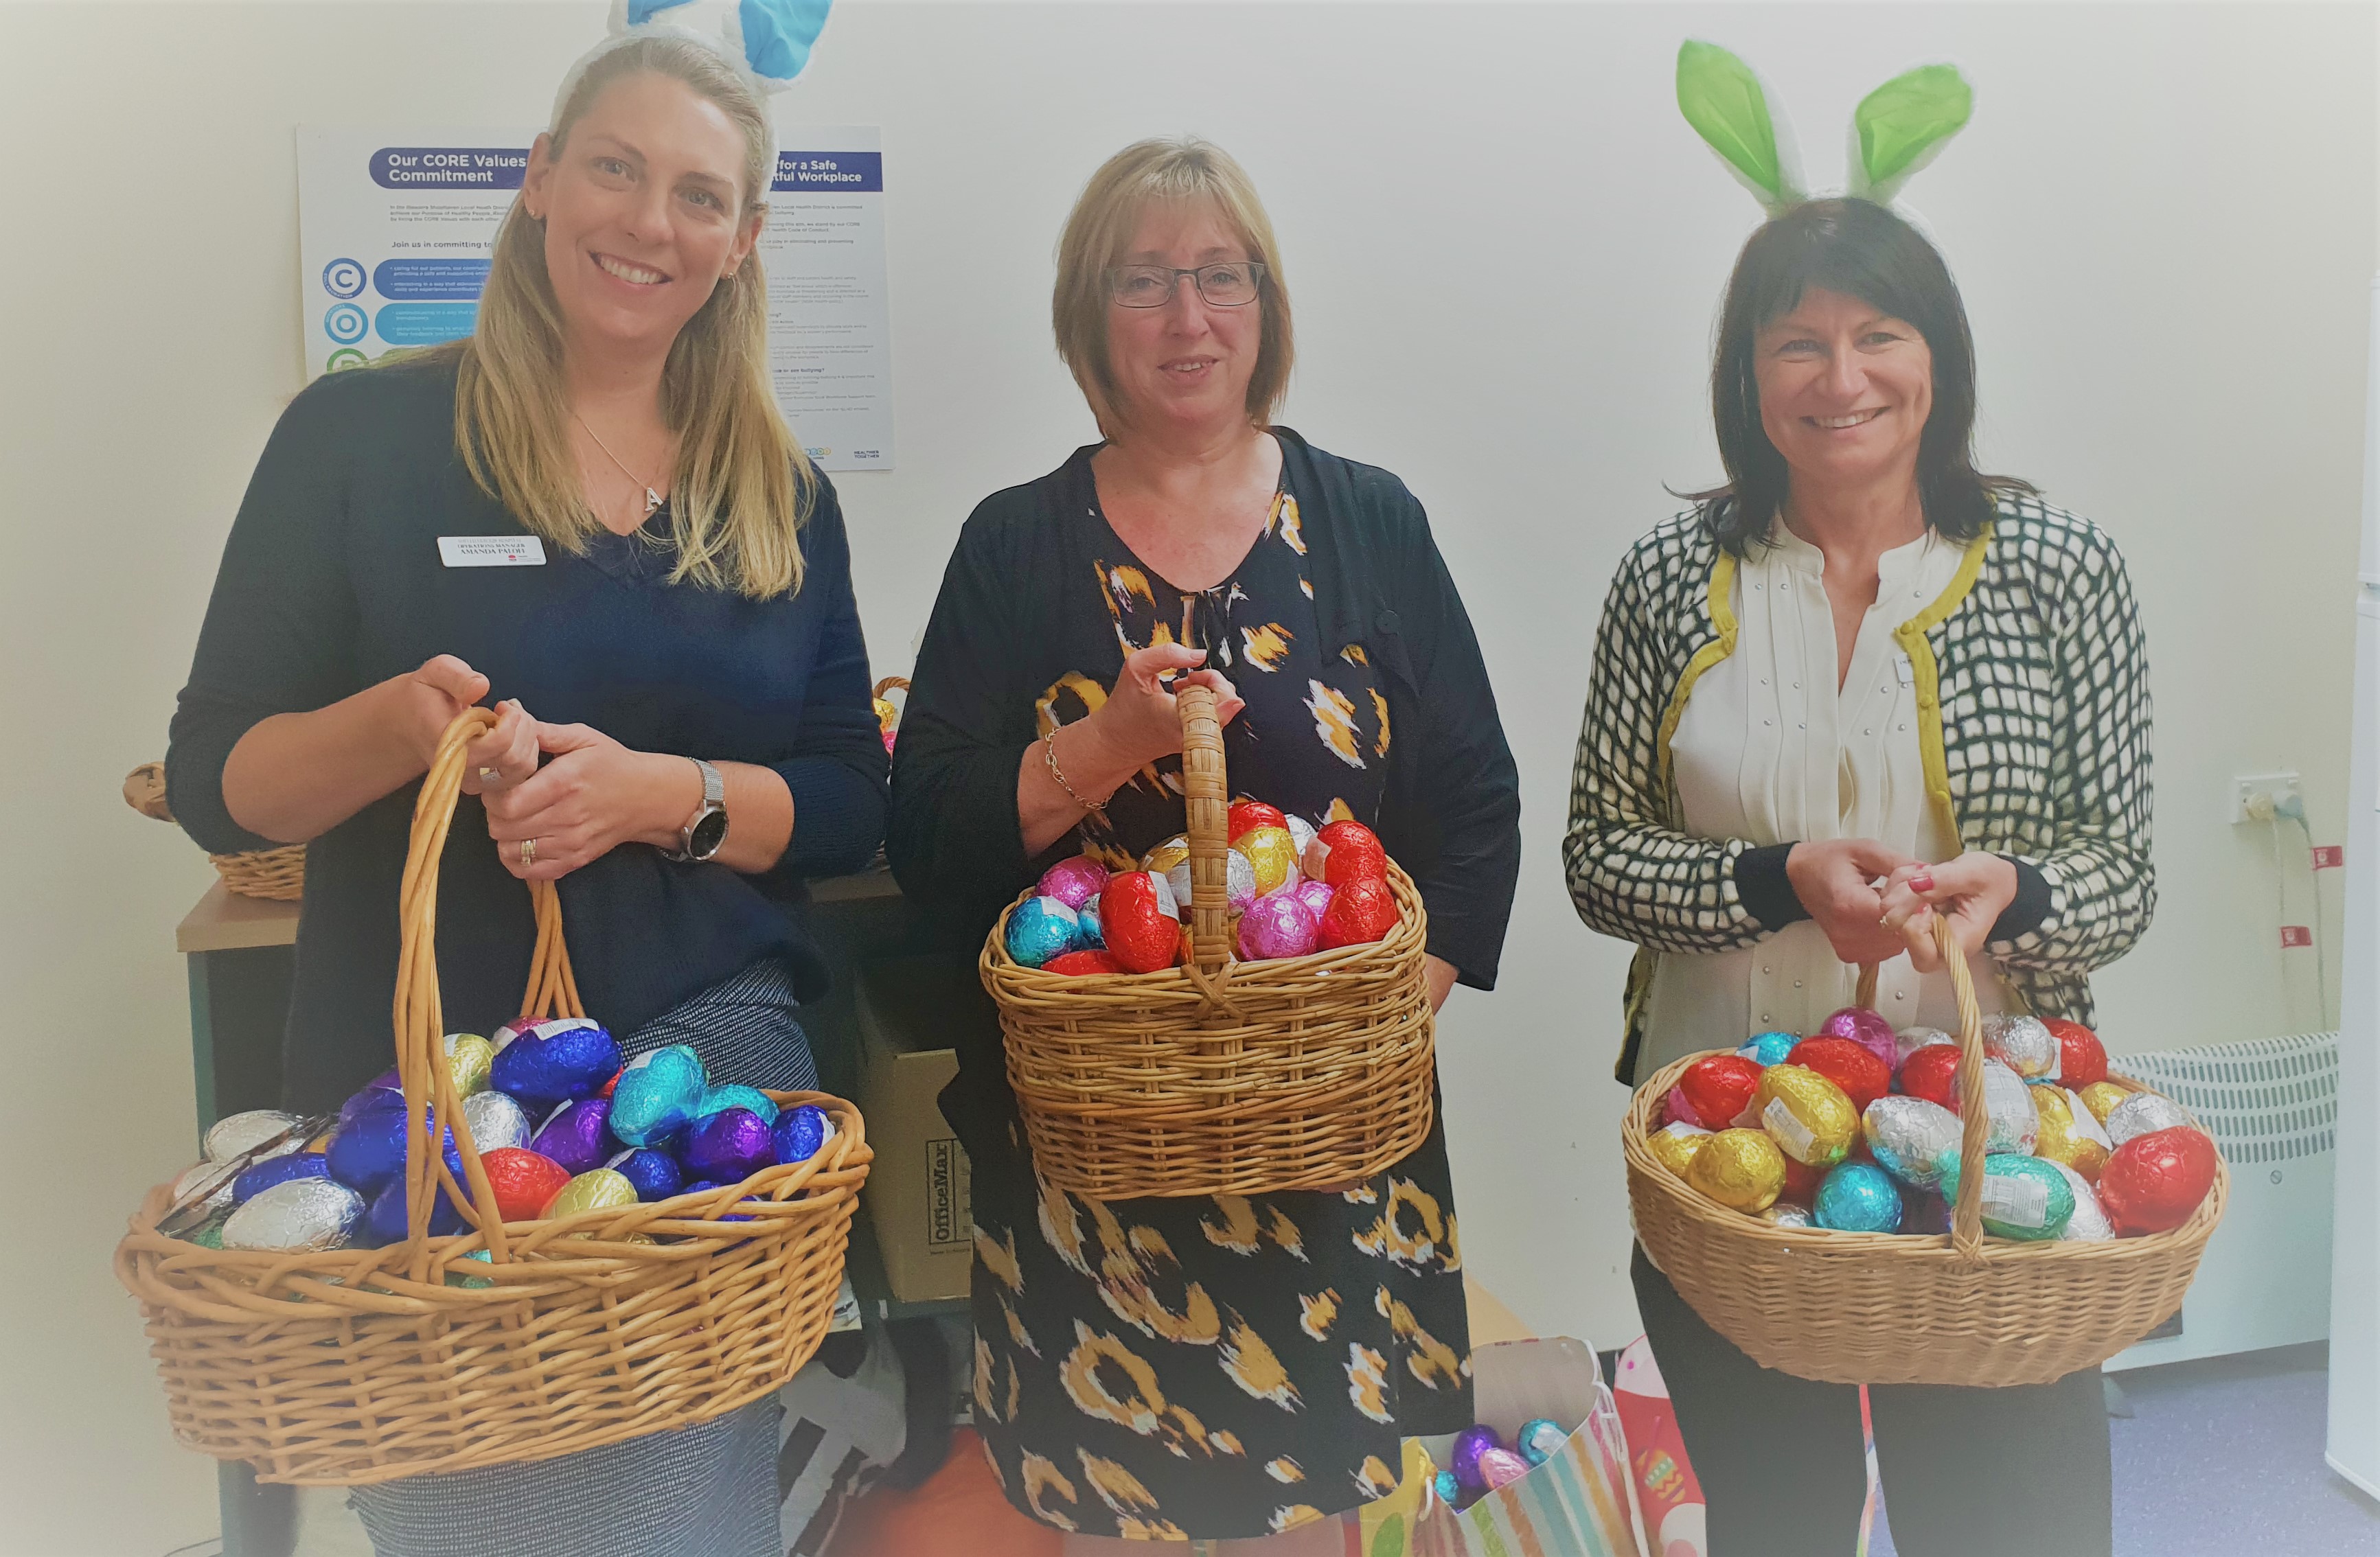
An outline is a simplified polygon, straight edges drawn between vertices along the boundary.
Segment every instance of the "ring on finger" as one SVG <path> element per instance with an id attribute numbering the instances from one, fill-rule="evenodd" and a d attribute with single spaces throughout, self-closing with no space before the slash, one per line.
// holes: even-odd
<path id="1" fill-rule="evenodd" d="M 530 837 L 520 839 L 519 851 L 519 859 L 522 868 L 528 868 L 533 866 L 536 857 L 537 839 Z"/>
<path id="2" fill-rule="evenodd" d="M 482 785 L 494 785 L 502 780 L 501 769 L 483 766 L 477 768 L 477 775 Z"/>

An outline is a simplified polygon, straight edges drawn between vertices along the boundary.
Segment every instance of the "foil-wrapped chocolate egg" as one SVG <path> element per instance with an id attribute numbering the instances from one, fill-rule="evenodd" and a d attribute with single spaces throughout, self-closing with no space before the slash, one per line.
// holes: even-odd
<path id="1" fill-rule="evenodd" d="M 1983 1019 L 1982 1038 L 1985 1055 L 2003 1063 L 2027 1081 L 2058 1080 L 2061 1050 L 2057 1039 L 2038 1018 L 2020 1014 L 1998 1014 Z"/>
<path id="2" fill-rule="evenodd" d="M 1254 864 L 1244 853 L 1227 849 L 1224 855 L 1226 904 L 1231 909 L 1243 911 L 1258 894 L 1257 875 Z M 1190 862 L 1186 854 L 1168 869 L 1164 876 L 1180 911 L 1186 912 L 1194 903 Z"/>
<path id="3" fill-rule="evenodd" d="M 1900 1193 L 1891 1177 L 1881 1168 L 1872 1164 L 1845 1162 L 1829 1172 L 1818 1188 L 1812 1209 L 1812 1220 L 1821 1228 L 1848 1232 L 1895 1233 L 1900 1229 L 1903 1213 Z"/>
<path id="4" fill-rule="evenodd" d="M 1095 896 L 1076 911 L 1081 944 L 1079 949 L 1104 949 L 1105 940 L 1099 911 L 1099 900 Z"/>
<path id="5" fill-rule="evenodd" d="M 530 1150 L 555 1162 L 575 1176 L 599 1167 L 615 1150 L 606 1126 L 613 1102 L 589 1096 L 567 1102 L 555 1108 L 532 1137 Z"/>
<path id="6" fill-rule="evenodd" d="M 616 1209 L 638 1203 L 638 1193 L 633 1184 L 617 1171 L 599 1167 L 571 1177 L 542 1209 L 543 1219 L 552 1220 L 589 1212 Z"/>
<path id="7" fill-rule="evenodd" d="M 261 1160 L 241 1172 L 233 1181 L 231 1196 L 234 1205 L 241 1205 L 273 1185 L 301 1178 L 327 1178 L 332 1177 L 326 1158 L 321 1155 L 301 1153 L 282 1154 Z"/>
<path id="8" fill-rule="evenodd" d="M 654 1146 L 673 1137 L 691 1121 L 708 1085 L 703 1064 L 691 1047 L 673 1044 L 637 1056 L 623 1069 L 613 1089 L 608 1124 L 616 1139 L 627 1146 Z"/>
<path id="9" fill-rule="evenodd" d="M 1257 899 L 1242 915 L 1238 934 L 1238 950 L 1243 960 L 1263 960 L 1308 955 L 1317 948 L 1320 926 L 1309 908 L 1292 892 L 1275 892 Z"/>
<path id="10" fill-rule="evenodd" d="M 511 1095 L 490 1088 L 464 1100 L 463 1116 L 475 1145 L 481 1154 L 502 1147 L 527 1147 L 534 1130 L 525 1109 Z"/>
<path id="11" fill-rule="evenodd" d="M 1898 1055 L 1896 1036 L 1889 1021 L 1873 1009 L 1855 1006 L 1839 1009 L 1825 1019 L 1810 1036 L 1826 1036 L 1844 1038 L 1862 1044 L 1889 1068 Z"/>
<path id="12" fill-rule="evenodd" d="M 1475 1424 L 1458 1430 L 1449 1452 L 1449 1466 L 1459 1484 L 1467 1490 L 1477 1490 L 1486 1486 L 1479 1464 L 1480 1458 L 1487 1451 L 1501 1447 L 1500 1437 L 1492 1428 Z"/>
<path id="13" fill-rule="evenodd" d="M 368 1196 L 376 1195 L 386 1183 L 404 1173 L 407 1150 L 408 1115 L 402 1109 L 379 1108 L 361 1115 L 342 1128 L 331 1141 L 325 1154 L 332 1177 Z M 451 1129 L 441 1129 L 442 1149 L 451 1170 L 460 1175 L 460 1155 Z M 427 1117 L 435 1126 L 435 1109 L 427 1109 Z"/>
<path id="14" fill-rule="evenodd" d="M 454 1287 L 482 1290 L 492 1288 L 496 1284 L 487 1277 L 466 1274 L 459 1271 L 450 1269 L 443 1277 L 443 1285 Z M 492 1263 L 492 1257 L 489 1250 L 481 1249 L 467 1252 L 461 1257 L 466 1261 Z"/>
<path id="15" fill-rule="evenodd" d="M 1876 1163 L 1902 1182 L 1921 1189 L 1937 1189 L 1946 1175 L 1946 1163 L 1955 1163 L 1961 1148 L 1962 1127 L 1958 1115 L 1924 1098 L 1889 1094 L 1874 1100 L 1863 1113 L 1863 1136 Z"/>
<path id="16" fill-rule="evenodd" d="M 1501 1489 L 1526 1475 L 1531 1466 L 1524 1457 L 1509 1449 L 1490 1446 L 1480 1453 L 1477 1463 L 1480 1475 L 1487 1489 L 1490 1491 Z"/>
<path id="17" fill-rule="evenodd" d="M 572 1176 L 566 1168 L 537 1153 L 522 1148 L 499 1148 L 484 1153 L 482 1161 L 501 1218 L 507 1223 L 534 1220 Z"/>
<path id="18" fill-rule="evenodd" d="M 1984 1228 L 1988 1234 L 2015 1241 L 2049 1241 L 2058 1238 L 2074 1212 L 2075 1195 L 2058 1165 L 2029 1155 L 1998 1152 L 1985 1157 L 1981 1207 Z M 1960 1174 L 1955 1166 L 1946 1177 L 1942 1193 L 1955 1205 Z"/>
<path id="19" fill-rule="evenodd" d="M 1764 1068 L 1749 1109 L 1786 1156 L 1812 1167 L 1828 1168 L 1843 1160 L 1859 1131 L 1859 1115 L 1840 1087 L 1814 1070 L 1789 1063 Z"/>
<path id="20" fill-rule="evenodd" d="M 2107 1079 L 2108 1066 L 2105 1048 L 2094 1032 L 2077 1022 L 2061 1019 L 2043 1019 L 2045 1025 L 2059 1044 L 2060 1056 L 2058 1077 L 2064 1086 L 2076 1091 Z"/>
<path id="21" fill-rule="evenodd" d="M 442 1044 L 450 1080 L 457 1098 L 466 1099 L 489 1088 L 494 1050 L 489 1040 L 479 1034 L 464 1032 L 443 1034 Z"/>
<path id="22" fill-rule="evenodd" d="M 1119 973 L 1124 971 L 1106 949 L 1083 949 L 1063 954 L 1044 964 L 1042 972 L 1071 977 Z"/>
<path id="23" fill-rule="evenodd" d="M 1682 1087 L 1673 1085 L 1665 1097 L 1659 1125 L 1682 1123 L 1702 1128 L 1698 1116 Z"/>
<path id="24" fill-rule="evenodd" d="M 732 1107 L 690 1125 L 680 1142 L 677 1154 L 691 1177 L 726 1183 L 738 1182 L 775 1162 L 770 1127 L 749 1110 Z"/>
<path id="25" fill-rule="evenodd" d="M 1318 925 L 1335 894 L 1335 889 L 1327 883 L 1302 878 L 1290 891 L 1313 912 Z"/>
<path id="26" fill-rule="evenodd" d="M 680 1192 L 684 1180 L 679 1165 L 667 1153 L 652 1148 L 633 1148 L 618 1153 L 602 1165 L 626 1179 L 636 1190 L 639 1201 L 648 1202 L 666 1199 Z"/>
<path id="27" fill-rule="evenodd" d="M 2152 1132 L 2179 1128 L 2194 1128 L 2188 1113 L 2171 1100 L 2153 1092 L 2139 1092 L 2128 1096 L 2110 1112 L 2104 1124 L 2112 1145 L 2119 1148 L 2134 1139 Z"/>
<path id="28" fill-rule="evenodd" d="M 1815 1226 L 1811 1212 L 1806 1207 L 1780 1199 L 1758 1213 L 1760 1219 L 1777 1227 L 1797 1230 L 1810 1230 Z"/>
<path id="29" fill-rule="evenodd" d="M 1301 878 L 1294 846 L 1285 826 L 1256 827 L 1233 838 L 1229 849 L 1249 860 L 1257 897 L 1260 897 L 1278 892 Z"/>
<path id="30" fill-rule="evenodd" d="M 1756 1062 L 1740 1055 L 1706 1055 L 1692 1062 L 1682 1074 L 1677 1088 L 1688 1110 L 1689 1120 L 1709 1129 L 1726 1129 L 1743 1119 L 1765 1069 Z"/>
<path id="31" fill-rule="evenodd" d="M 1304 875 L 1339 887 L 1356 879 L 1386 880 L 1387 854 L 1376 833 L 1360 823 L 1346 819 L 1323 826 L 1304 853 L 1302 867 Z"/>
<path id="32" fill-rule="evenodd" d="M 1538 1418 L 1524 1422 L 1515 1434 L 1516 1450 L 1531 1466 L 1544 1464 L 1563 1448 L 1569 1436 L 1557 1422 L 1549 1418 Z"/>
<path id="33" fill-rule="evenodd" d="M 1790 1054 L 1786 1063 L 1814 1070 L 1836 1083 L 1850 1100 L 1854 1109 L 1864 1111 L 1870 1103 L 1886 1094 L 1891 1086 L 1891 1066 L 1864 1044 L 1847 1038 L 1821 1033 L 1801 1041 Z"/>
<path id="34" fill-rule="evenodd" d="M 1400 922 L 1401 915 L 1390 888 L 1383 878 L 1361 877 L 1334 884 L 1334 896 L 1321 921 L 1319 939 L 1324 950 L 1382 940 Z"/>
<path id="35" fill-rule="evenodd" d="M 1896 1080 L 1900 1092 L 1921 1098 L 1957 1112 L 1955 1076 L 1960 1058 L 1960 1049 L 1954 1044 L 1924 1046 L 1912 1052 L 1900 1065 Z"/>
<path id="36" fill-rule="evenodd" d="M 1673 1122 L 1646 1137 L 1646 1149 L 1668 1171 L 1684 1179 L 1693 1160 L 1713 1136 L 1710 1130 L 1690 1123 Z"/>
<path id="37" fill-rule="evenodd" d="M 2053 1081 L 2035 1086 L 2034 1099 L 2039 1122 L 2034 1155 L 2075 1169 L 2083 1178 L 2095 1181 L 2113 1147 L 2104 1129 L 2075 1096 Z"/>
<path id="38" fill-rule="evenodd" d="M 778 1105 L 760 1090 L 749 1086 L 730 1083 L 714 1085 L 706 1089 L 694 1112 L 697 1121 L 731 1107 L 745 1108 L 759 1116 L 764 1124 L 773 1125 L 779 1114 Z"/>
<path id="39" fill-rule="evenodd" d="M 2209 1136 L 2191 1126 L 2174 1126 L 2131 1137 L 2117 1147 L 2098 1181 L 2099 1201 L 2117 1231 L 2124 1236 L 2167 1231 L 2186 1223 L 2210 1192 L 2217 1169 L 2217 1153 Z"/>
<path id="40" fill-rule="evenodd" d="M 2061 1241 L 2106 1241 L 2113 1239 L 2117 1235 L 2091 1183 L 2065 1164 L 2052 1161 L 2067 1181 L 2075 1197 L 2074 1210 L 2059 1237 Z"/>
<path id="41" fill-rule="evenodd" d="M 1180 946 L 1181 916 L 1172 892 L 1164 876 L 1149 871 L 1116 873 L 1103 890 L 1100 900 L 1100 917 L 1109 952 L 1122 968 L 1132 972 L 1151 972 L 1172 965 Z"/>
<path id="42" fill-rule="evenodd" d="M 1983 1067 L 1987 1119 L 1986 1152 L 2031 1155 L 2038 1140 L 2039 1116 L 2029 1086 L 2004 1063 L 1987 1059 Z M 1921 1064 L 1932 1065 L 1931 1051 L 1921 1051 L 1903 1070 L 1903 1088 L 1913 1095 L 1918 1090 L 1909 1078 Z M 1950 1100 L 1948 1105 L 1957 1111 L 1957 1092 L 1954 1057 L 1942 1088 Z"/>
<path id="43" fill-rule="evenodd" d="M 227 1205 L 214 1211 L 200 1224 L 179 1236 L 183 1240 L 203 1248 L 219 1250 L 224 1248 L 223 1230 L 232 1212 Z"/>
<path id="44" fill-rule="evenodd" d="M 1095 901 L 1111 873 L 1103 863 L 1087 855 L 1079 855 L 1055 863 L 1044 873 L 1036 887 L 1037 896 L 1052 899 L 1070 910 L 1078 911 L 1087 902 Z"/>
<path id="45" fill-rule="evenodd" d="M 1937 1028 L 1916 1026 L 1896 1032 L 1893 1068 L 1896 1076 L 1911 1055 L 1923 1048 L 1943 1045 L 1955 1045 L 1956 1040 L 1949 1033 Z"/>
<path id="46" fill-rule="evenodd" d="M 1299 874 L 1301 880 L 1308 878 L 1303 865 L 1317 834 L 1316 827 L 1303 816 L 1290 815 L 1285 817 L 1283 824 L 1291 834 L 1294 856 L 1299 863 Z"/>
<path id="47" fill-rule="evenodd" d="M 1688 1185 L 1718 1203 L 1749 1213 L 1758 1213 L 1776 1202 L 1785 1181 L 1785 1158 L 1774 1141 L 1762 1130 L 1737 1128 L 1716 1132 L 1696 1153 L 1686 1174 Z"/>
<path id="48" fill-rule="evenodd" d="M 618 1044 L 606 1029 L 586 1018 L 541 1020 L 516 1031 L 517 1035 L 497 1052 L 491 1070 L 491 1084 L 529 1105 L 550 1106 L 565 1101 L 590 1096 L 622 1068 L 624 1057 Z"/>
<path id="49" fill-rule="evenodd" d="M 1779 1031 L 1770 1031 L 1755 1035 L 1736 1052 L 1763 1067 L 1784 1063 L 1800 1040 L 1799 1035 Z"/>
<path id="50" fill-rule="evenodd" d="M 1228 841 L 1235 843 L 1249 832 L 1261 828 L 1281 828 L 1286 831 L 1287 818 L 1279 808 L 1262 802 L 1244 798 L 1234 802 L 1228 807 L 1226 820 L 1226 837 Z"/>
<path id="51" fill-rule="evenodd" d="M 370 1202 L 361 1235 L 371 1243 L 384 1245 L 404 1241 L 408 1236 L 408 1188 L 402 1176 L 386 1185 Z M 436 1237 L 455 1236 L 469 1225 L 442 1188 L 436 1190 L 426 1236 Z"/>
<path id="52" fill-rule="evenodd" d="M 346 1246 L 357 1232 L 366 1209 L 362 1195 L 330 1178 L 310 1177 L 292 1180 L 266 1189 L 233 1212 L 223 1226 L 223 1247 L 228 1249 L 272 1251 L 319 1251 Z"/>
<path id="53" fill-rule="evenodd" d="M 1162 876 L 1169 875 L 1175 866 L 1186 862 L 1189 856 L 1189 844 L 1186 834 L 1177 834 L 1152 848 L 1141 859 L 1141 869 Z"/>
<path id="54" fill-rule="evenodd" d="M 223 1172 L 224 1165 L 211 1161 L 201 1161 L 182 1171 L 172 1183 L 169 1203 L 178 1204 L 203 1181 Z M 210 1214 L 228 1211 L 233 1201 L 233 1180 L 225 1179 L 218 1182 L 213 1189 L 198 1204 Z"/>
<path id="55" fill-rule="evenodd" d="M 833 1139 L 836 1132 L 832 1117 L 815 1104 L 801 1104 L 781 1115 L 771 1131 L 771 1146 L 775 1161 L 782 1165 L 808 1161 Z"/>
<path id="56" fill-rule="evenodd" d="M 1074 910 L 1053 897 L 1035 897 L 1022 901 L 1009 911 L 1003 935 L 1003 945 L 1010 958 L 1022 966 L 1038 968 L 1052 958 L 1077 948 L 1082 942 L 1078 917 Z"/>
<path id="57" fill-rule="evenodd" d="M 1435 1472 L 1431 1479 L 1430 1490 L 1439 1502 L 1451 1508 L 1459 1507 L 1464 1495 L 1459 1480 L 1451 1470 L 1441 1469 Z"/>
<path id="58" fill-rule="evenodd" d="M 241 1155 L 298 1123 L 298 1116 L 277 1110 L 262 1109 L 233 1114 L 219 1120 L 206 1131 L 202 1144 L 202 1154 L 211 1162 L 222 1163 Z M 303 1141 L 292 1140 L 284 1150 L 294 1152 L 303 1146 Z"/>
<path id="59" fill-rule="evenodd" d="M 2112 1081 L 2100 1081 L 2082 1086 L 2077 1093 L 2090 1113 L 2105 1127 L 2115 1109 L 2132 1094 L 2130 1089 Z"/>

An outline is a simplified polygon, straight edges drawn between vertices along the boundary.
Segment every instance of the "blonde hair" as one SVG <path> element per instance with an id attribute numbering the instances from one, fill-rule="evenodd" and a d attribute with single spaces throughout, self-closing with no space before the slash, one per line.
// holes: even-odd
<path id="1" fill-rule="evenodd" d="M 773 400 L 767 366 L 767 299 L 761 264 L 756 252 L 728 276 L 682 328 L 665 360 L 660 394 L 662 419 L 681 440 L 670 512 L 676 561 L 671 578 L 761 599 L 799 591 L 804 573 L 797 534 L 814 501 L 818 478 Z M 447 349 L 458 366 L 455 431 L 459 453 L 475 482 L 540 537 L 577 553 L 601 526 L 584 496 L 565 426 L 569 414 L 563 384 L 563 322 L 544 258 L 544 226 L 516 199 L 500 229 L 473 336 Z M 575 125 L 607 86 L 648 71 L 676 79 L 722 109 L 743 134 L 747 150 L 740 223 L 763 211 L 774 170 L 774 137 L 765 108 L 732 65 L 700 42 L 661 36 L 625 43 L 593 61 L 555 116 L 550 151 L 558 156 Z"/>
<path id="2" fill-rule="evenodd" d="M 1293 357 L 1292 308 L 1269 219 L 1246 173 L 1225 151 L 1205 140 L 1185 137 L 1140 140 L 1112 156 L 1094 173 L 1073 208 L 1059 242 L 1051 315 L 1057 347 L 1104 432 L 1128 423 L 1111 369 L 1107 327 L 1111 296 L 1105 272 L 1121 260 L 1145 211 L 1154 204 L 1203 204 L 1210 207 L 1268 272 L 1258 300 L 1261 315 L 1257 360 L 1246 391 L 1245 407 L 1252 423 L 1265 428 L 1285 394 Z"/>

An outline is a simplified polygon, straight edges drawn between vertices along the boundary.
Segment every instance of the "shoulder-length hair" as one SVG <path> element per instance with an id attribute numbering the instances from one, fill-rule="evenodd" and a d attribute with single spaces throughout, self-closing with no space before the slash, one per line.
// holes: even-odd
<path id="1" fill-rule="evenodd" d="M 764 599 L 798 591 L 804 572 L 797 534 L 815 500 L 818 477 L 774 402 L 767 365 L 767 300 L 762 267 L 756 252 L 726 278 L 681 330 L 666 357 L 660 392 L 662 418 L 680 440 L 670 511 L 675 561 L 671 579 Z M 516 199 L 501 226 L 473 336 L 443 350 L 457 363 L 455 436 L 459 454 L 475 481 L 537 535 L 576 553 L 601 525 L 585 498 L 567 435 L 568 407 L 563 381 L 563 322 L 544 257 L 544 226 Z M 550 151 L 559 157 L 576 124 L 608 85 L 651 72 L 678 80 L 720 107 L 742 132 L 746 148 L 740 222 L 766 210 L 775 143 L 767 111 L 736 71 L 704 44 L 659 36 L 622 45 L 594 61 L 556 115 Z"/>
<path id="2" fill-rule="evenodd" d="M 1767 535 L 1786 501 L 1791 473 L 1763 428 L 1755 372 L 1758 332 L 1797 307 L 1810 287 L 1853 296 L 1915 328 L 1932 355 L 1932 407 L 1919 444 L 1917 477 L 1925 522 L 1947 537 L 1965 542 L 1982 532 L 2002 494 L 2034 492 L 2033 485 L 2014 477 L 1981 474 L 1974 466 L 1972 442 L 1976 404 L 1974 346 L 1961 296 L 1938 250 L 1906 221 L 1884 207 L 1852 197 L 1805 201 L 1766 223 L 1746 241 L 1730 275 L 1717 334 L 1711 379 L 1714 428 L 1728 483 L 1691 495 L 1718 544 L 1740 557 Z"/>
<path id="3" fill-rule="evenodd" d="M 1111 372 L 1107 330 L 1110 293 L 1106 272 L 1121 261 L 1145 211 L 1153 205 L 1174 203 L 1208 205 L 1266 270 L 1257 304 L 1262 309 L 1257 360 L 1246 391 L 1245 408 L 1253 424 L 1268 428 L 1286 390 L 1293 360 L 1293 315 L 1277 245 L 1267 213 L 1247 175 L 1228 153 L 1206 141 L 1186 138 L 1143 139 L 1114 154 L 1094 173 L 1072 210 L 1058 245 L 1052 317 L 1057 346 L 1104 433 L 1129 423 Z"/>

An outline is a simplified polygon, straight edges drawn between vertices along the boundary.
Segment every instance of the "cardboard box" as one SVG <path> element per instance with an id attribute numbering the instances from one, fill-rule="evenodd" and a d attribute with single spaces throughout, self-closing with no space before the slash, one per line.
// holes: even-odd
<path id="1" fill-rule="evenodd" d="M 957 1060 L 948 1036 L 956 1022 L 985 1020 L 987 1002 L 971 965 L 945 956 L 890 959 L 863 965 L 856 981 L 856 1017 L 860 1041 L 858 1102 L 875 1159 L 862 1195 L 877 1237 L 888 1285 L 904 1303 L 966 1298 L 973 1255 L 967 1156 L 941 1112 L 936 1094 L 957 1075 Z"/>

